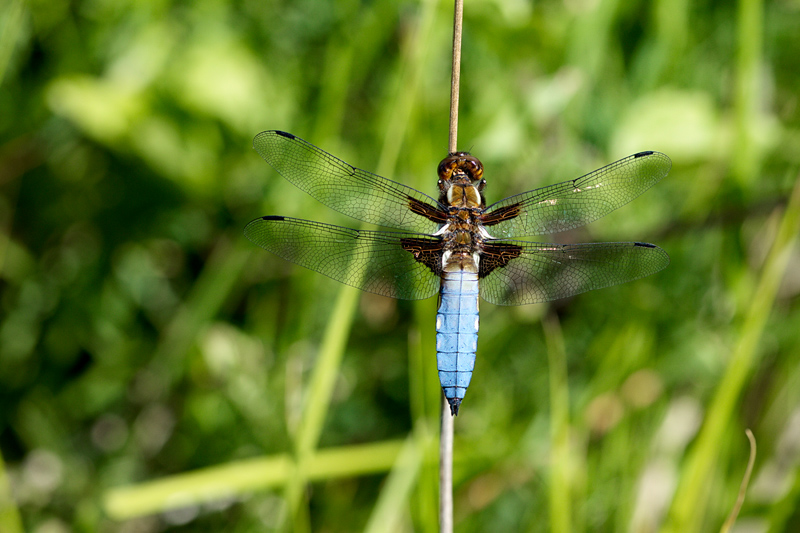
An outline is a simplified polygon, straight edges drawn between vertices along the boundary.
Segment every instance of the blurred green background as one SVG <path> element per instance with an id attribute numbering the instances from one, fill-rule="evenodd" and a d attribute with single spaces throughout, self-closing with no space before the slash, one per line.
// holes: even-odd
<path id="1" fill-rule="evenodd" d="M 357 226 L 287 184 L 250 148 L 253 135 L 268 128 L 289 131 L 353 164 L 434 194 L 436 166 L 447 150 L 452 5 L 448 2 L 262 1 L 150 2 L 5 0 L 0 8 L 0 446 L 0 531 L 437 531 L 438 402 L 433 335 L 436 301 L 396 301 L 354 291 L 261 251 L 242 237 L 245 222 L 267 213 Z M 639 150 L 665 151 L 675 163 L 669 177 L 631 204 L 579 231 L 553 237 L 564 242 L 635 240 L 657 243 L 672 255 L 669 269 L 649 278 L 545 305 L 505 308 L 483 304 L 477 370 L 455 426 L 455 518 L 457 531 L 717 531 L 733 506 L 749 453 L 743 429 L 752 428 L 760 450 L 737 531 L 800 531 L 800 256 L 794 247 L 800 218 L 800 193 L 795 191 L 800 165 L 800 3 L 794 0 L 724 2 L 577 0 L 551 1 L 466 1 L 459 145 L 484 161 L 489 201 L 580 175 Z"/>

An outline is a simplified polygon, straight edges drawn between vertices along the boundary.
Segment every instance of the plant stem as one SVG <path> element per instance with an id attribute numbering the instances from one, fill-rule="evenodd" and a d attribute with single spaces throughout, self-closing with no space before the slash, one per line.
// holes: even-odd
<path id="1" fill-rule="evenodd" d="M 454 422 L 447 399 L 443 397 L 440 448 L 440 532 L 445 533 L 452 533 L 453 529 L 452 465 L 453 457 L 453 444 Z M 459 97 L 461 49 L 463 14 L 463 0 L 455 0 L 454 12 L 453 49 L 449 135 L 448 149 L 450 153 L 457 152 L 457 132 Z"/>

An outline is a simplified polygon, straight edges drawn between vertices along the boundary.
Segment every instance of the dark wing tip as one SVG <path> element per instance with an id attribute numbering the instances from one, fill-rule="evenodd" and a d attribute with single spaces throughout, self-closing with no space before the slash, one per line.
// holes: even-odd
<path id="1" fill-rule="evenodd" d="M 646 163 L 655 165 L 653 168 L 649 169 L 649 176 L 653 179 L 652 184 L 660 180 L 668 174 L 672 167 L 672 161 L 666 154 L 656 151 L 649 150 L 647 151 L 642 151 L 629 156 L 634 159 L 646 158 Z"/>
<path id="2" fill-rule="evenodd" d="M 286 217 L 282 216 L 262 216 L 251 221 L 245 226 L 244 230 L 244 234 L 250 238 L 249 236 L 253 230 L 254 226 L 259 222 L 264 221 L 284 221 Z"/>
<path id="3" fill-rule="evenodd" d="M 257 150 L 256 144 L 259 140 L 267 136 L 275 134 L 293 140 L 297 137 L 290 133 L 282 131 L 276 130 L 268 130 L 259 133 L 254 137 L 253 142 L 253 148 Z"/>
<path id="4" fill-rule="evenodd" d="M 651 271 L 650 274 L 660 271 L 667 267 L 670 263 L 670 258 L 666 251 L 657 246 L 653 244 L 642 242 L 634 242 L 634 247 L 640 247 L 644 248 L 653 249 L 658 256 L 660 256 L 660 261 L 657 261 L 657 264 L 654 264 L 655 270 Z"/>
<path id="5" fill-rule="evenodd" d="M 667 163 L 667 172 L 671 169 L 672 163 L 671 159 L 665 154 L 661 152 L 650 150 L 646 151 L 642 151 L 634 154 L 631 157 L 635 159 L 639 158 L 652 157 L 663 161 Z"/>

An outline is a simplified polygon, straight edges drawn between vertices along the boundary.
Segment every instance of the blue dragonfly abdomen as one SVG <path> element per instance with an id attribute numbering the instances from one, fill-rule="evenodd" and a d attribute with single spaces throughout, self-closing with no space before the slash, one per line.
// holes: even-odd
<path id="1" fill-rule="evenodd" d="M 437 363 L 440 382 L 453 414 L 457 414 L 459 406 L 469 386 L 475 363 L 479 325 L 479 300 L 478 277 L 476 273 L 461 270 L 443 273 L 439 307 L 436 319 L 436 331 Z"/>

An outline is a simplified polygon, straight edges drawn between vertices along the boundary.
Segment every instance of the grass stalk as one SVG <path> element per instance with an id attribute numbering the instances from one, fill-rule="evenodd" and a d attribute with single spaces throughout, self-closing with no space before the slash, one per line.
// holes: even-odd
<path id="1" fill-rule="evenodd" d="M 452 476 L 454 421 L 447 400 L 443 397 L 441 420 L 440 449 L 440 469 L 439 525 L 441 533 L 451 533 L 453 529 L 453 480 Z M 463 24 L 463 0 L 454 0 L 454 13 L 452 55 L 451 93 L 448 149 L 451 154 L 458 150 L 457 141 L 460 78 L 461 47 Z"/>
<path id="2" fill-rule="evenodd" d="M 453 480 L 452 474 L 454 423 L 454 417 L 451 413 L 449 404 L 444 396 L 442 400 L 440 446 L 440 502 L 439 506 L 440 512 L 439 517 L 440 531 L 443 533 L 453 531 L 453 496 L 452 492 Z"/>

